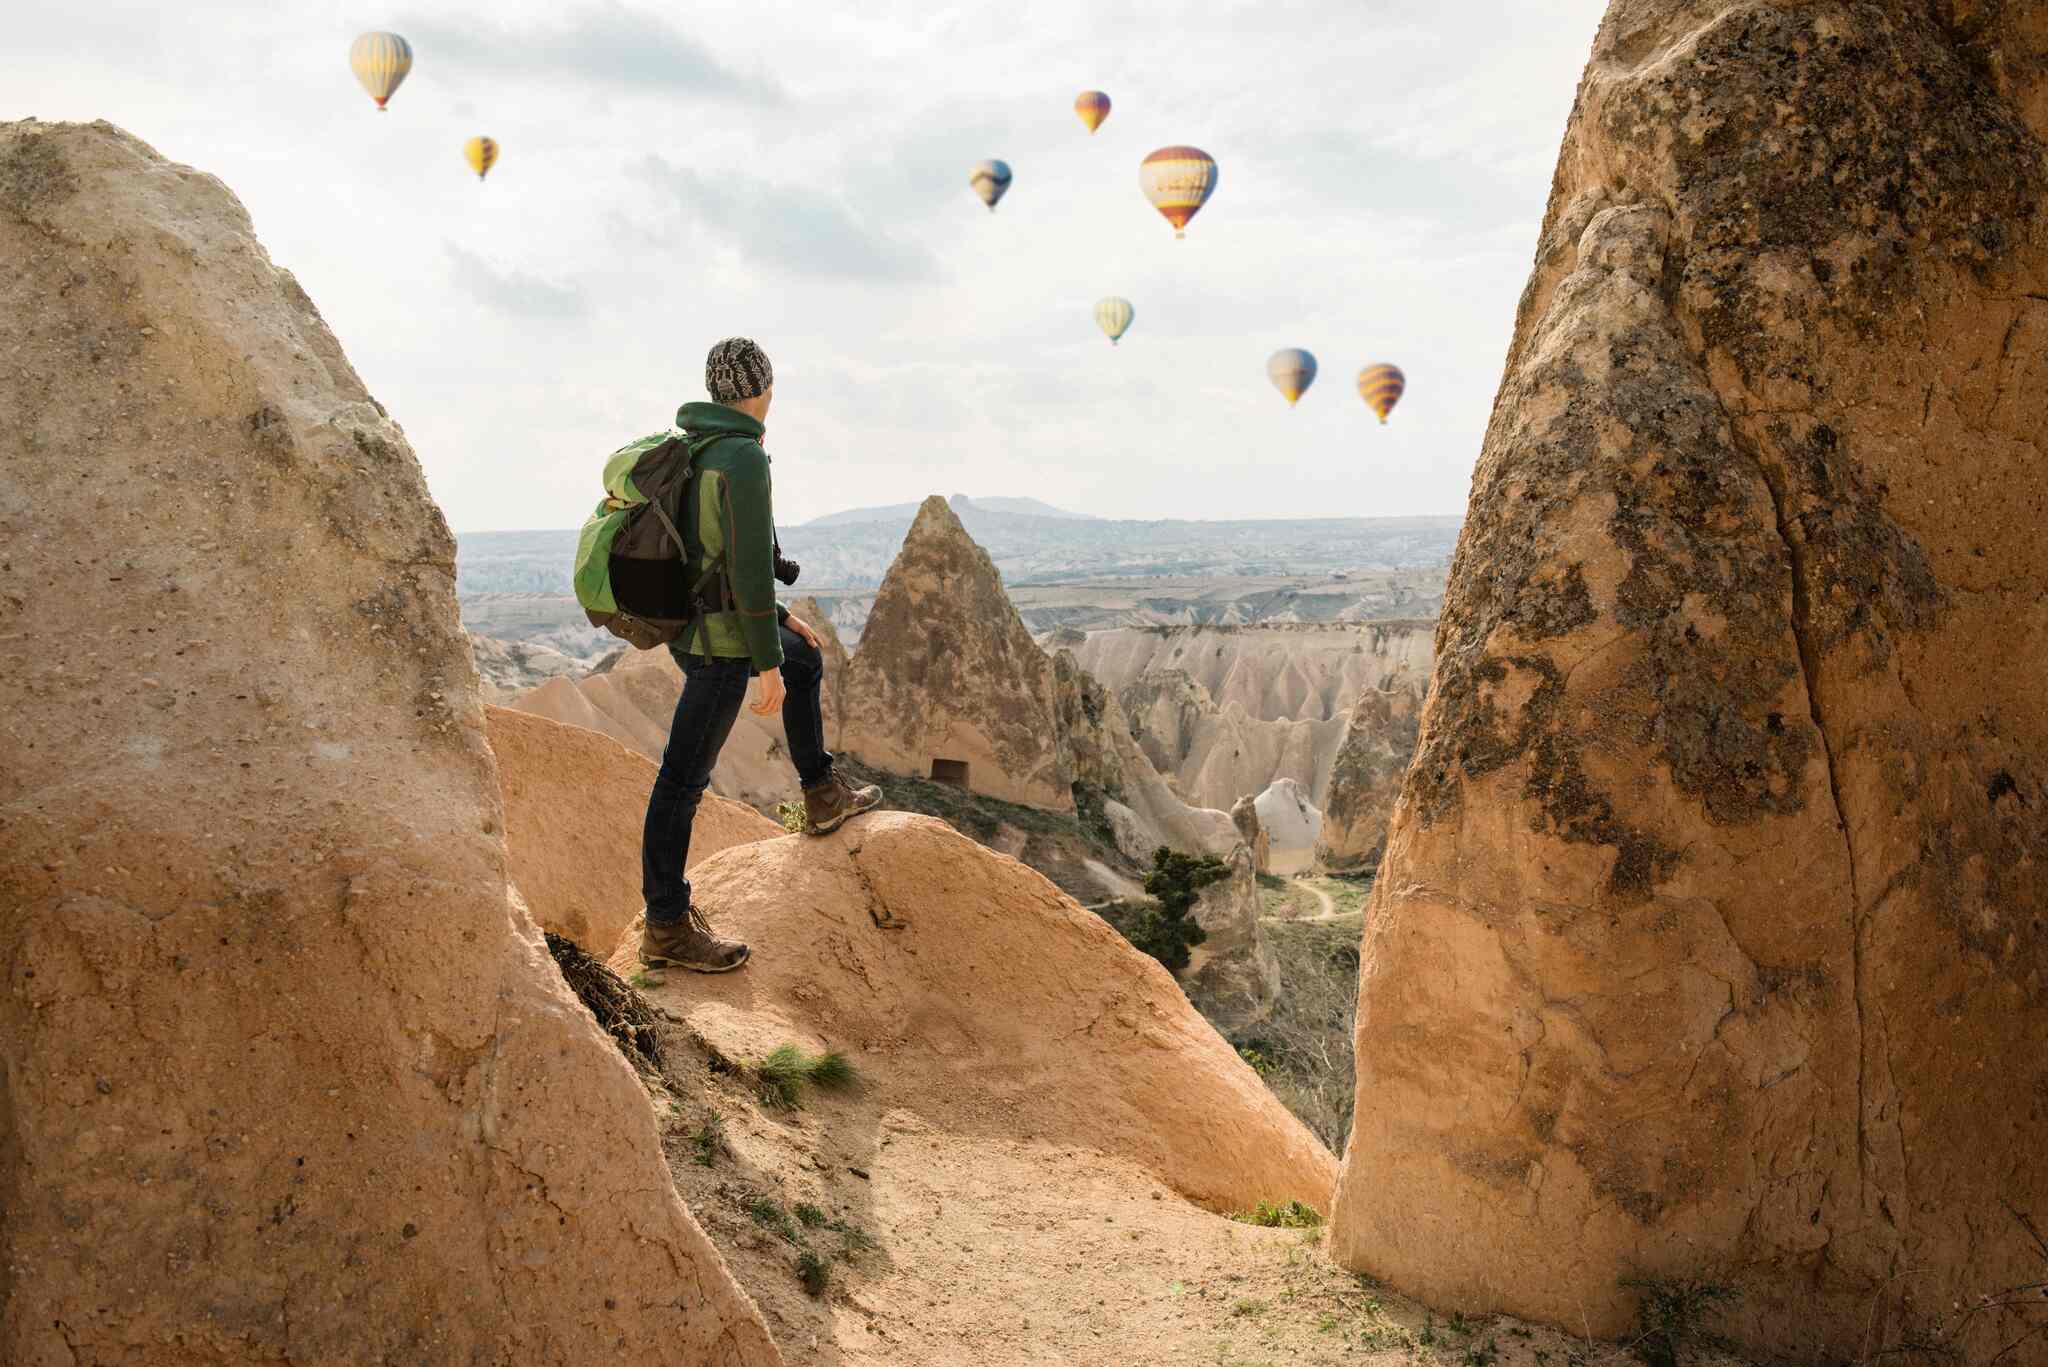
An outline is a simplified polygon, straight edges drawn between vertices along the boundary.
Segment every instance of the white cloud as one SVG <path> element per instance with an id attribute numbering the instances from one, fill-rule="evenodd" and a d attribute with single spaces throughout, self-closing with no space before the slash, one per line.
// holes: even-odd
<path id="1" fill-rule="evenodd" d="M 683 8 L 617 0 L 518 0 L 448 5 L 409 21 L 418 64 L 384 116 L 375 113 L 346 70 L 347 42 L 374 18 L 319 0 L 195 0 L 178 8 L 108 0 L 10 17 L 10 50 L 30 54 L 0 91 L 0 117 L 110 118 L 174 157 L 218 174 L 242 197 L 273 257 L 299 275 L 371 387 L 404 424 L 456 528 L 572 526 L 594 501 L 601 456 L 700 394 L 703 348 L 734 332 L 757 336 L 775 357 L 777 510 L 787 519 L 938 493 L 1030 494 L 1105 515 L 1222 517 L 1461 511 L 1532 251 L 1559 139 L 1602 0 L 1473 0 L 1432 10 L 1380 0 L 1136 3 L 879 0 L 832 8 L 801 0 Z M 1182 140 L 1208 148 L 1224 166 L 1217 196 L 1180 243 L 1137 193 L 1136 164 L 1153 147 Z M 1359 366 L 1383 358 L 1404 364 L 1411 386 L 1393 425 L 1380 428 L 1350 388 Z M 1264 358 L 1279 345 L 1307 345 L 1323 363 L 1317 387 L 1291 412 L 1266 385 Z M 1010 160 L 1018 180 L 995 215 L 971 197 L 966 169 L 987 155 Z M 1137 323 L 1115 350 L 1095 331 L 1090 308 L 1107 292 L 1132 299 Z M 483 186 L 461 165 L 461 141 L 481 131 L 499 139 L 504 157 Z M 1092 138 L 1069 109 L 1081 87 L 1108 89 L 1116 109 Z"/>

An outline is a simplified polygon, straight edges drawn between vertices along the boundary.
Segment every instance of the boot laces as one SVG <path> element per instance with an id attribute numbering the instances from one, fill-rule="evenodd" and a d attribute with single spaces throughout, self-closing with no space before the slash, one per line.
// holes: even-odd
<path id="1" fill-rule="evenodd" d="M 708 921 L 701 910 L 693 901 L 689 906 L 687 914 L 688 925 L 693 929 L 709 938 L 716 938 Z"/>

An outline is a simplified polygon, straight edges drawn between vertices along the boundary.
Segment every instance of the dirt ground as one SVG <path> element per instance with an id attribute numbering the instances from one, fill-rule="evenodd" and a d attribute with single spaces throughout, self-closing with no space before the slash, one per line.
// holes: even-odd
<path id="1" fill-rule="evenodd" d="M 678 1189 L 757 1303 L 792 1367 L 1067 1364 L 1137 1367 L 1172 1364 L 1470 1364 L 1474 1367 L 1615 1367 L 1638 1360 L 1621 1350 L 1508 1319 L 1429 1310 L 1325 1260 L 1319 1230 L 1256 1227 L 1196 1208 L 1130 1163 L 1079 1149 L 942 1132 L 864 1085 L 842 1094 L 809 1091 L 800 1110 L 770 1109 L 748 1074 L 670 1026 L 668 1082 L 656 1097 L 665 1119 L 664 1145 Z M 821 1258 L 828 1278 L 820 1295 L 809 1295 L 799 1280 L 799 1260 L 807 1249 Z M 1722 1359 L 1690 1357 L 1692 1367 L 1711 1367 Z"/>

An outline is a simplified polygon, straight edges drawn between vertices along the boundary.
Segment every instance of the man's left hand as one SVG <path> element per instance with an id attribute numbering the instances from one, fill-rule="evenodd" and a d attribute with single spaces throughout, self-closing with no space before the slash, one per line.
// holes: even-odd
<path id="1" fill-rule="evenodd" d="M 820 639 L 815 629 L 798 616 L 791 614 L 784 619 L 784 624 L 814 648 L 821 648 Z"/>

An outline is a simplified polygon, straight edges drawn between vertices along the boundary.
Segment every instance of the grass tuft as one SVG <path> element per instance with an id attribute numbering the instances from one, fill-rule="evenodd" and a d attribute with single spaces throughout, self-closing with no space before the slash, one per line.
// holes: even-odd
<path id="1" fill-rule="evenodd" d="M 828 1217 L 822 1210 L 813 1204 L 799 1202 L 793 1208 L 793 1212 L 798 1221 L 807 1228 L 817 1228 L 826 1225 Z"/>
<path id="2" fill-rule="evenodd" d="M 1721 1346 L 1721 1338 L 1709 1330 L 1706 1322 L 1722 1308 L 1741 1298 L 1739 1290 L 1729 1285 L 1699 1278 L 1655 1276 L 1640 1274 L 1620 1279 L 1620 1287 L 1638 1293 L 1637 1316 L 1638 1334 L 1632 1345 L 1640 1357 L 1652 1367 L 1678 1367 L 1681 1352 L 1689 1347 L 1714 1348 Z"/>
<path id="3" fill-rule="evenodd" d="M 814 1297 L 822 1297 L 830 1283 L 830 1266 L 827 1260 L 811 1249 L 805 1248 L 799 1254 L 796 1265 L 799 1279 L 807 1293 Z"/>
<path id="4" fill-rule="evenodd" d="M 755 1069 L 764 1103 L 779 1109 L 789 1110 L 801 1107 L 805 1085 L 811 1085 L 833 1090 L 846 1090 L 858 1082 L 858 1071 L 845 1055 L 836 1050 L 809 1056 L 793 1043 L 785 1043 L 776 1047 Z"/>
<path id="5" fill-rule="evenodd" d="M 1279 1206 L 1261 1200 L 1253 1210 L 1232 1212 L 1228 1218 L 1236 1221 L 1262 1227 L 1312 1229 L 1322 1226 L 1323 1218 L 1316 1209 L 1298 1200 L 1292 1200 Z"/>

